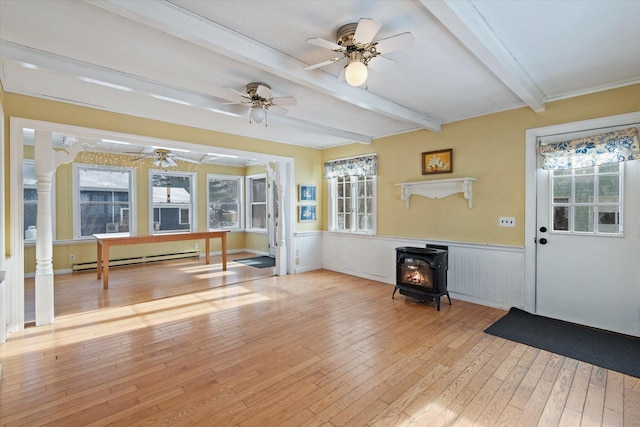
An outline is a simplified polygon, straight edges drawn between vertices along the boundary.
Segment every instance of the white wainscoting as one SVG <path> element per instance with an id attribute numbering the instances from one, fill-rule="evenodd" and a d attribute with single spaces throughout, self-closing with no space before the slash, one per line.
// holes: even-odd
<path id="1" fill-rule="evenodd" d="M 301 273 L 322 268 L 322 259 L 323 253 L 322 249 L 323 245 L 323 233 L 319 231 L 314 232 L 294 233 L 294 269 L 295 273 Z"/>
<path id="2" fill-rule="evenodd" d="M 424 247 L 426 243 L 449 246 L 448 271 L 448 289 L 452 298 L 504 309 L 514 306 L 520 308 L 524 307 L 524 248 L 518 246 L 490 245 L 417 239 L 324 232 L 322 236 L 322 268 L 395 285 L 395 247 L 408 246 Z"/>

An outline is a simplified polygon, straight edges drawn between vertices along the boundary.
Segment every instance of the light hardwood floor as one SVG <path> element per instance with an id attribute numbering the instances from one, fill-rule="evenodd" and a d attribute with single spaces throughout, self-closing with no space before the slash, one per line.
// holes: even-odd
<path id="1" fill-rule="evenodd" d="M 21 336 L 12 336 L 0 349 L 2 376 L 0 387 L 0 425 L 117 426 L 159 425 L 246 426 L 417 426 L 640 425 L 640 379 L 621 374 L 486 334 L 482 331 L 506 312 L 456 300 L 438 313 L 433 306 L 417 305 L 401 297 L 391 300 L 392 286 L 324 270 L 282 277 L 269 277 L 220 286 L 212 276 L 198 287 L 184 277 L 191 274 L 194 284 L 203 273 L 194 261 L 182 272 L 173 264 L 161 264 L 149 270 L 142 266 L 115 270 L 108 290 L 99 292 L 80 275 L 69 275 L 63 304 L 67 309 L 56 308 L 57 317 L 54 325 L 28 328 Z M 167 287 L 174 278 L 188 293 L 168 293 L 153 301 L 154 287 Z M 123 303 L 120 292 L 135 295 L 140 286 L 140 294 Z M 83 301 L 98 294 L 101 301 Z"/>

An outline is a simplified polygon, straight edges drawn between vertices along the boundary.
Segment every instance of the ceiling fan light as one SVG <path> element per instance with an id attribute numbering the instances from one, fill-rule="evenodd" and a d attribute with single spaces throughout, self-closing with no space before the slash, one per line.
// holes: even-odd
<path id="1" fill-rule="evenodd" d="M 260 123 L 264 121 L 266 117 L 266 112 L 263 108 L 259 107 L 253 107 L 252 106 L 250 115 L 252 120 L 257 123 Z"/>
<path id="2" fill-rule="evenodd" d="M 363 63 L 359 61 L 353 61 L 348 64 L 345 73 L 345 78 L 348 83 L 352 86 L 360 86 L 365 83 L 368 76 L 367 66 Z"/>

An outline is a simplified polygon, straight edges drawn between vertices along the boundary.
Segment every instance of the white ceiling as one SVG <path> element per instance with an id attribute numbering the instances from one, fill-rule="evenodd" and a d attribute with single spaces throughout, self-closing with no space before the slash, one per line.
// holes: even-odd
<path id="1" fill-rule="evenodd" d="M 442 124 L 525 106 L 539 113 L 548 101 L 640 82 L 640 0 L 576 1 L 480 1 L 476 0 L 412 1 L 272 0 L 268 1 L 204 0 L 141 1 L 129 0 L 47 1 L 0 0 L 0 79 L 5 91 L 245 136 L 317 148 L 336 146 L 421 129 L 438 132 Z M 410 49 L 385 55 L 397 63 L 384 75 L 371 70 L 366 88 L 355 88 L 337 80 L 344 61 L 308 72 L 302 68 L 337 55 L 305 41 L 316 36 L 335 42 L 337 28 L 365 16 L 383 24 L 375 40 L 410 31 L 416 41 Z M 294 96 L 299 103 L 284 116 L 269 115 L 268 126 L 249 122 L 247 110 L 224 104 L 239 98 L 228 88 L 243 91 L 246 84 L 255 81 L 268 83 L 276 96 Z"/>

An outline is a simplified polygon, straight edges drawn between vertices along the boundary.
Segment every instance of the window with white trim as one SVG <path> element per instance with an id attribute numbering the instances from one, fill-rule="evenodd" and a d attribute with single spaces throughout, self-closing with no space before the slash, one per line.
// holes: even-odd
<path id="1" fill-rule="evenodd" d="M 328 181 L 329 198 L 328 205 L 329 230 L 339 232 L 375 234 L 377 215 L 376 209 L 377 173 L 377 155 L 368 155 L 360 157 L 332 161 L 325 163 L 325 177 Z"/>
<path id="2" fill-rule="evenodd" d="M 247 198 L 247 229 L 265 231 L 267 230 L 267 178 L 266 174 L 250 175 L 246 177 Z"/>
<path id="3" fill-rule="evenodd" d="M 242 229 L 242 189 L 243 177 L 239 176 L 219 175 L 207 174 L 207 185 L 208 225 L 209 229 Z"/>
<path id="4" fill-rule="evenodd" d="M 196 230 L 196 205 L 195 182 L 196 174 L 189 172 L 150 171 L 151 210 L 150 234 L 157 234 L 169 232 L 188 232 Z"/>
<path id="5" fill-rule="evenodd" d="M 74 164 L 74 198 L 77 202 L 74 206 L 74 238 L 81 238 L 90 237 L 94 234 L 117 232 L 132 232 L 135 225 L 132 220 L 136 217 L 132 214 L 134 197 L 135 179 L 135 170 L 131 168 Z"/>

